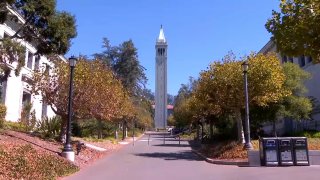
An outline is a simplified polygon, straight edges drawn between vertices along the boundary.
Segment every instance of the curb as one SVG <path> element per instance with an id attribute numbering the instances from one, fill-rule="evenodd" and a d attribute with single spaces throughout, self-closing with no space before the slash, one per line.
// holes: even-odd
<path id="1" fill-rule="evenodd" d="M 192 150 L 192 152 L 196 154 L 200 157 L 202 158 L 207 162 L 212 164 L 223 165 L 230 165 L 243 166 L 247 166 L 250 164 L 246 161 L 234 161 L 222 160 L 212 159 L 205 156 L 199 152 L 195 150 Z"/>

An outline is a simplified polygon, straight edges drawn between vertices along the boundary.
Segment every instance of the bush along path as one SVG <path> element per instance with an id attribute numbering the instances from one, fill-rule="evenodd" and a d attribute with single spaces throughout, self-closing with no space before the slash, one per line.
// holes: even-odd
<path id="1" fill-rule="evenodd" d="M 96 160 L 117 149 L 120 145 L 107 141 L 101 143 L 106 150 L 102 152 L 89 148 L 83 147 L 80 152 L 76 157 L 74 163 L 68 161 L 59 155 L 64 145 L 55 141 L 44 140 L 31 134 L 8 130 L 2 130 L 0 133 L 0 180 L 5 179 L 55 179 L 58 177 L 66 176 L 78 171 L 78 170 L 83 168 L 90 164 Z M 74 149 L 76 153 L 76 143 L 74 143 Z"/>
<path id="2" fill-rule="evenodd" d="M 21 145 L 17 145 L 13 143 L 11 144 L 6 144 L 5 148 L 4 145 L 0 145 L 0 165 L 1 169 L 0 174 L 0 179 L 54 179 L 61 176 L 65 176 L 73 173 L 79 170 L 79 167 L 69 162 L 63 158 L 44 151 L 38 151 L 29 144 Z"/>

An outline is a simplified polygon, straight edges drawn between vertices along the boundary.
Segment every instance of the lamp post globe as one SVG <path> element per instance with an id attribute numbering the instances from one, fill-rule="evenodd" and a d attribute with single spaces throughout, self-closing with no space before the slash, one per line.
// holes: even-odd
<path id="1" fill-rule="evenodd" d="M 68 117 L 66 133 L 66 139 L 62 153 L 62 156 L 66 158 L 71 161 L 74 161 L 75 155 L 75 154 L 72 148 L 71 141 L 71 124 L 73 112 L 72 109 L 73 83 L 74 69 L 76 64 L 77 58 L 73 56 L 72 55 L 69 59 L 70 73 L 69 91 L 68 104 Z"/>
<path id="2" fill-rule="evenodd" d="M 245 141 L 244 148 L 247 150 L 252 150 L 253 148 L 252 143 L 251 145 L 250 135 L 250 131 L 249 114 L 249 110 L 248 93 L 248 87 L 247 74 L 249 66 L 248 61 L 244 61 L 242 64 L 244 79 L 244 84 L 245 102 Z"/>

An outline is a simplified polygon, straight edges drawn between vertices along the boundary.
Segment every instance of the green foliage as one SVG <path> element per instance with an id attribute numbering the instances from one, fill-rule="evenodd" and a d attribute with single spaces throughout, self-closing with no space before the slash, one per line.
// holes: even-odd
<path id="1" fill-rule="evenodd" d="M 11 130 L 24 132 L 25 130 L 25 126 L 18 122 L 16 122 L 6 121 L 4 125 L 5 130 L 6 129 L 10 129 Z"/>
<path id="2" fill-rule="evenodd" d="M 94 54 L 95 58 L 103 60 L 105 64 L 112 68 L 117 78 L 121 80 L 122 84 L 129 93 L 134 96 L 139 96 L 142 92 L 147 80 L 144 72 L 145 68 L 141 65 L 138 59 L 138 55 L 137 50 L 132 40 L 128 40 L 117 46 L 112 46 L 107 38 L 103 38 L 103 47 L 106 50 L 101 53 Z"/>
<path id="3" fill-rule="evenodd" d="M 134 118 L 136 127 L 144 129 L 148 129 L 152 127 L 153 119 L 153 112 L 152 108 L 151 101 L 147 99 L 142 97 L 140 100 L 134 97 L 132 98 L 136 99 L 133 101 L 137 103 L 134 104 L 135 113 L 134 111 L 135 114 Z"/>
<path id="4" fill-rule="evenodd" d="M 14 69 L 16 77 L 20 74 L 21 69 L 25 64 L 25 47 L 22 46 L 19 40 L 23 40 L 35 46 L 38 55 L 65 54 L 71 45 L 71 39 L 75 37 L 77 33 L 76 34 L 75 18 L 67 12 L 60 12 L 56 10 L 56 0 L 39 0 L 35 1 L 25 0 L 6 0 L 0 2 L 0 24 L 6 23 L 7 24 L 13 24 L 14 28 L 16 28 L 16 32 L 11 36 L 0 39 L 1 44 L 0 49 L 0 63 L 1 61 L 0 70 L 6 72 L 4 78 L 6 79 L 10 73 L 11 69 L 8 69 L 6 63 L 12 63 L 17 60 L 17 65 Z M 20 22 L 19 18 L 11 13 L 9 9 L 17 12 L 24 19 L 24 23 Z M 9 6 L 7 7 L 7 2 Z"/>
<path id="5" fill-rule="evenodd" d="M 40 153 L 35 150 L 29 143 L 28 145 L 24 145 L 15 147 L 9 147 L 11 148 L 0 146 L 0 165 L 2 169 L 0 172 L 0 177 L 6 179 L 54 179 L 58 177 L 65 176 L 74 173 L 80 169 L 65 159 L 56 155 L 44 153 Z"/>
<path id="6" fill-rule="evenodd" d="M 5 64 L 8 63 L 13 63 L 14 61 L 18 61 L 17 66 L 15 69 L 15 75 L 18 76 L 20 72 L 22 67 L 25 66 L 25 47 L 22 46 L 19 42 L 13 41 L 9 38 L 2 38 L 4 39 L 0 39 L 1 44 L 2 43 L 0 47 L 0 62 L 2 62 L 0 65 L 0 71 L 3 72 L 3 75 L 1 75 L 1 79 L 6 80 L 10 74 L 11 68 L 10 68 Z"/>
<path id="7" fill-rule="evenodd" d="M 55 116 L 51 118 L 45 117 L 44 117 L 39 121 L 37 123 L 36 127 L 36 131 L 39 132 L 42 138 L 46 138 L 53 139 L 57 137 L 60 133 L 61 130 L 62 120 L 60 116 Z"/>
<path id="8" fill-rule="evenodd" d="M 4 127 L 6 112 L 6 106 L 4 104 L 0 104 L 0 129 Z"/>
<path id="9" fill-rule="evenodd" d="M 189 126 L 192 122 L 194 118 L 192 113 L 191 104 L 192 100 L 195 100 L 190 97 L 192 97 L 192 93 L 194 90 L 196 86 L 198 81 L 191 77 L 190 76 L 189 81 L 187 84 L 181 84 L 181 86 L 178 92 L 178 94 L 175 98 L 175 101 L 173 114 L 173 118 L 175 122 L 175 126 L 178 127 L 182 127 Z"/>
<path id="10" fill-rule="evenodd" d="M 310 73 L 307 72 L 300 68 L 297 64 L 291 63 L 284 63 L 283 66 L 284 73 L 286 77 L 286 79 L 284 85 L 285 87 L 291 91 L 293 95 L 295 95 L 299 96 L 304 95 L 307 91 L 307 90 L 304 84 L 305 81 L 311 78 L 311 77 Z"/>
<path id="11" fill-rule="evenodd" d="M 114 131 L 116 127 L 116 124 L 112 123 L 113 122 L 99 121 L 95 119 L 89 119 L 85 120 L 79 120 L 74 124 L 78 124 L 75 126 L 78 126 L 78 132 L 75 134 L 81 137 L 98 137 L 103 139 L 105 137 L 113 136 Z M 101 136 L 103 137 L 99 137 L 99 133 Z"/>
<path id="12" fill-rule="evenodd" d="M 33 106 L 32 103 L 28 102 L 29 103 L 24 104 L 21 114 L 21 118 L 19 119 L 19 123 L 23 126 L 25 127 L 25 131 L 28 131 L 26 132 L 32 131 L 35 127 L 37 121 L 35 115 L 35 110 L 31 111 Z"/>
<path id="13" fill-rule="evenodd" d="M 315 138 L 320 138 L 320 132 L 318 131 L 300 131 L 302 132 L 297 132 L 289 135 L 296 137 L 300 137 Z"/>
<path id="14" fill-rule="evenodd" d="M 39 54 L 45 54 L 47 55 L 52 53 L 59 54 L 65 54 L 68 50 L 70 46 L 70 39 L 74 38 L 76 35 L 75 18 L 68 13 L 64 12 L 60 12 L 56 10 L 56 0 L 40 0 L 36 1 L 24 0 L 12 0 L 8 2 L 10 7 L 15 10 L 24 18 L 25 22 L 23 26 L 22 25 L 18 26 L 18 29 L 11 39 L 15 38 L 22 39 L 34 44 Z M 8 16 L 9 9 L 5 8 L 2 8 L 2 15 L 1 13 L 0 23 L 4 23 L 6 21 L 18 21 L 17 17 Z"/>
<path id="15" fill-rule="evenodd" d="M 319 0 L 281 0 L 280 3 L 280 12 L 272 11 L 272 18 L 269 19 L 265 25 L 267 30 L 272 33 L 273 37 L 272 37 L 277 47 L 278 51 L 286 55 L 291 56 L 309 55 L 313 58 L 314 62 L 319 63 L 320 57 L 320 30 L 319 32 L 320 24 L 319 25 L 320 17 L 320 5 Z"/>

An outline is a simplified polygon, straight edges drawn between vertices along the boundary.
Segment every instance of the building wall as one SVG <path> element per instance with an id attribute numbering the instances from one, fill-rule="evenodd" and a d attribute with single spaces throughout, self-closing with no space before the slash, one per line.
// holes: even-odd
<path id="1" fill-rule="evenodd" d="M 286 59 L 288 63 L 292 61 L 292 62 L 299 65 L 300 67 L 311 74 L 311 79 L 307 80 L 305 83 L 305 85 L 308 90 L 308 92 L 304 95 L 307 96 L 311 96 L 317 99 L 318 102 L 320 102 L 320 64 L 313 64 L 312 62 L 308 62 L 308 57 L 305 57 L 305 65 L 301 66 L 301 57 L 285 57 L 280 55 L 282 54 L 278 53 L 277 54 L 281 63 L 284 63 Z M 320 125 L 320 114 L 318 113 L 317 113 L 312 115 L 312 121 L 308 120 L 307 121 L 303 120 L 300 121 L 302 122 L 293 121 L 289 119 L 287 119 L 280 121 L 277 125 L 277 130 L 281 135 L 281 133 L 285 133 L 287 131 L 291 131 L 307 129 L 316 129 L 320 130 L 320 126 L 316 126 L 318 124 Z M 277 50 L 275 44 L 271 41 L 270 41 L 258 52 L 265 54 L 271 52 L 277 52 Z M 272 131 L 272 125 L 270 124 L 266 124 L 264 128 L 265 131 L 268 132 Z"/>
<path id="2" fill-rule="evenodd" d="M 35 68 L 35 55 L 32 59 L 32 64 L 31 68 L 27 67 L 28 63 L 28 56 L 29 52 L 33 54 L 36 53 L 36 49 L 30 44 L 26 42 L 20 41 L 22 45 L 26 47 L 26 57 L 25 61 L 26 66 L 22 68 L 20 73 L 17 77 L 12 69 L 11 73 L 6 82 L 3 83 L 3 90 L 4 94 L 2 97 L 2 102 L 6 105 L 7 109 L 6 120 L 15 122 L 19 120 L 21 116 L 21 114 L 23 107 L 22 102 L 23 104 L 23 93 L 30 93 L 30 86 L 27 81 L 32 78 L 32 74 Z M 33 104 L 32 111 L 35 110 L 36 119 L 40 120 L 44 114 L 42 112 L 47 112 L 46 114 L 49 118 L 55 115 L 49 106 L 43 104 L 41 95 L 31 95 L 30 98 L 31 103 Z M 7 22 L 4 24 L 0 24 L 0 37 L 3 38 L 5 33 L 10 36 L 15 33 L 14 29 L 16 28 L 12 22 Z M 39 62 L 39 69 L 44 68 L 46 65 L 53 66 L 53 64 L 49 62 L 47 58 L 41 55 Z M 13 69 L 17 66 L 17 62 L 12 63 L 7 65 Z M 46 109 L 46 111 L 43 110 Z"/>

